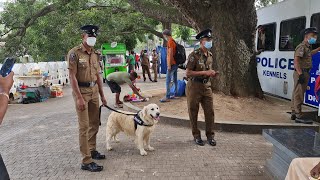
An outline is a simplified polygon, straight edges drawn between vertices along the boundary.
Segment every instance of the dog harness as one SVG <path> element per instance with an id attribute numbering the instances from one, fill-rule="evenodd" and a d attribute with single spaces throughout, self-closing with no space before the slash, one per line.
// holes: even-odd
<path id="1" fill-rule="evenodd" d="M 145 124 L 144 122 L 139 115 L 139 113 L 140 111 L 135 115 L 133 121 L 134 119 L 135 130 L 136 130 L 138 125 L 142 126 L 146 126 L 150 127 L 154 125 Z"/>

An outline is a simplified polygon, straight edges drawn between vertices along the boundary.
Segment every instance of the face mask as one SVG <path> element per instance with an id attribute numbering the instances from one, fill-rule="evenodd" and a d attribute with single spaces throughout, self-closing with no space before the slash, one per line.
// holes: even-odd
<path id="1" fill-rule="evenodd" d="M 312 44 L 316 44 L 317 39 L 312 37 L 308 40 L 308 43 L 312 45 Z"/>
<path id="2" fill-rule="evenodd" d="M 212 47 L 212 41 L 206 41 L 204 45 L 206 49 L 211 49 Z"/>
<path id="3" fill-rule="evenodd" d="M 86 41 L 88 46 L 93 47 L 95 45 L 96 41 L 96 37 L 88 37 Z"/>

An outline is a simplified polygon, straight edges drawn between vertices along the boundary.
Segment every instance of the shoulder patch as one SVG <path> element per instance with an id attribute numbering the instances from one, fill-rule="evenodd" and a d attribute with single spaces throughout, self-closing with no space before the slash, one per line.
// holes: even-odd
<path id="1" fill-rule="evenodd" d="M 191 55 L 190 58 L 190 62 L 193 62 L 195 58 L 194 59 L 194 55 Z"/>
<path id="2" fill-rule="evenodd" d="M 71 52 L 69 56 L 69 62 L 71 63 L 75 63 L 76 59 L 76 54 L 73 52 Z"/>

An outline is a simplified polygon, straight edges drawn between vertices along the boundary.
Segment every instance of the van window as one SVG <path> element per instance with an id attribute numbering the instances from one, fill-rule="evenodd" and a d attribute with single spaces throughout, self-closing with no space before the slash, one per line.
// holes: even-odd
<path id="1" fill-rule="evenodd" d="M 272 23 L 272 24 L 259 25 L 257 30 L 258 32 L 257 39 L 258 37 L 257 46 L 257 50 L 272 51 L 276 50 L 275 49 L 276 28 L 276 23 Z"/>
<path id="2" fill-rule="evenodd" d="M 318 30 L 319 32 L 320 28 L 320 13 L 316 13 L 318 14 L 313 14 L 311 18 L 311 22 L 310 27 L 316 27 Z M 320 39 L 318 36 L 316 45 L 313 45 L 313 48 L 316 48 L 320 46 Z"/>
<path id="3" fill-rule="evenodd" d="M 282 21 L 280 25 L 280 30 L 279 49 L 281 51 L 294 51 L 297 46 L 303 41 L 303 37 L 302 32 L 305 28 L 306 24 L 306 17 L 301 17 L 297 18 L 288 20 Z"/>

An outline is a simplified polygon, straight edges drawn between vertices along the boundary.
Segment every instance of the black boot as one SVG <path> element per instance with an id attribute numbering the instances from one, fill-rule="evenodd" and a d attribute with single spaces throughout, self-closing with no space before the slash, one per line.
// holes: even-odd
<path id="1" fill-rule="evenodd" d="M 95 151 L 91 151 L 91 155 L 92 159 L 101 160 L 101 159 L 105 159 L 105 155 L 99 153 L 98 151 L 94 150 Z"/>
<path id="2" fill-rule="evenodd" d="M 291 120 L 295 120 L 296 118 L 296 114 L 295 113 L 291 113 Z"/>
<path id="3" fill-rule="evenodd" d="M 87 164 L 82 164 L 81 167 L 82 170 L 87 170 L 93 172 L 99 172 L 103 170 L 103 166 L 100 166 L 98 165 L 94 162 Z"/>
<path id="4" fill-rule="evenodd" d="M 201 138 L 195 138 L 194 140 L 197 145 L 204 146 L 205 144 Z"/>
<path id="5" fill-rule="evenodd" d="M 212 138 L 211 138 L 207 140 L 209 145 L 214 146 L 216 146 L 216 141 Z"/>

